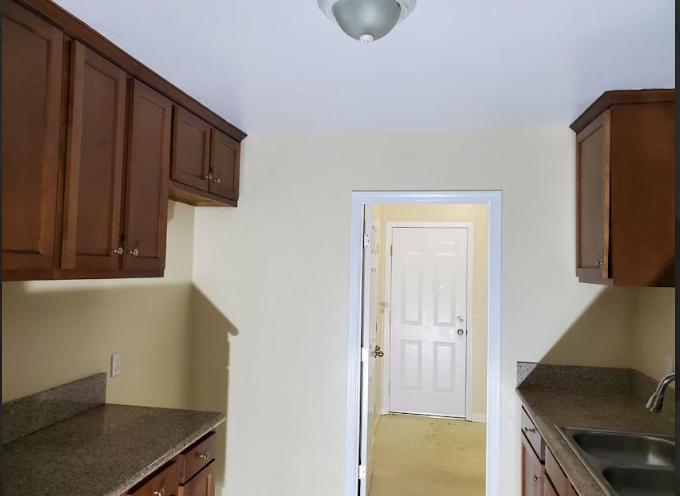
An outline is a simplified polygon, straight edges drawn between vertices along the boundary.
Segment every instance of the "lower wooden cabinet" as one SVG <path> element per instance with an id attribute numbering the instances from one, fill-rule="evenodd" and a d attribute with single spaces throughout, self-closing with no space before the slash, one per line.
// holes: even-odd
<path id="1" fill-rule="evenodd" d="M 538 456 L 533 449 L 526 436 L 522 435 L 521 461 L 522 469 L 522 496 L 544 496 L 544 471 L 543 466 Z"/>
<path id="2" fill-rule="evenodd" d="M 216 436 L 214 432 L 210 432 L 195 442 L 172 460 L 127 491 L 124 496 L 214 496 L 215 490 L 215 468 L 216 464 L 215 453 Z"/>
<path id="3" fill-rule="evenodd" d="M 577 496 L 576 492 L 547 446 L 527 412 L 523 408 L 522 412 L 521 445 L 522 496 Z"/>

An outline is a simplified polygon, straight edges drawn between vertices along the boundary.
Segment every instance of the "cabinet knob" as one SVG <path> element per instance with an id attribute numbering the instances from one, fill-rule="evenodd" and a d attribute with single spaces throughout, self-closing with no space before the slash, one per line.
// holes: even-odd
<path id="1" fill-rule="evenodd" d="M 199 453 L 198 456 L 200 459 L 207 460 L 209 457 L 209 453 L 205 452 L 201 452 L 203 453 Z"/>
<path id="2" fill-rule="evenodd" d="M 596 263 L 596 265 L 601 267 L 602 266 L 604 265 L 604 261 L 600 260 L 597 260 Z"/>
<path id="3" fill-rule="evenodd" d="M 217 177 L 213 179 L 213 182 L 219 184 L 221 181 L 222 180 L 218 177 Z"/>
<path id="4" fill-rule="evenodd" d="M 165 492 L 165 490 L 164 488 L 160 488 L 160 489 L 153 492 L 153 496 L 164 496 Z"/>
<path id="5" fill-rule="evenodd" d="M 128 251 L 129 254 L 135 257 L 137 257 L 139 254 L 139 252 L 138 248 L 134 248 L 134 249 Z"/>
<path id="6" fill-rule="evenodd" d="M 210 173 L 205 176 L 203 176 L 203 179 L 206 180 L 212 180 L 213 178 L 213 177 L 212 173 Z"/>
<path id="7" fill-rule="evenodd" d="M 121 255 L 125 252 L 124 251 L 122 247 L 119 247 L 113 250 L 113 252 L 114 254 Z"/>
<path id="8" fill-rule="evenodd" d="M 534 482 L 536 482 L 543 479 L 541 478 L 543 477 L 536 475 L 534 475 L 533 478 Z"/>

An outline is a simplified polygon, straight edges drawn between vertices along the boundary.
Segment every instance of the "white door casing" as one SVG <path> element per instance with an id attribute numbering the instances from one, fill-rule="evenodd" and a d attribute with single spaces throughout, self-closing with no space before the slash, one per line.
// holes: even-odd
<path id="1" fill-rule="evenodd" d="M 362 429 L 362 351 L 364 327 L 362 315 L 363 293 L 363 257 L 364 213 L 366 208 L 375 205 L 414 204 L 486 204 L 489 209 L 488 293 L 487 378 L 486 467 L 486 496 L 501 496 L 500 476 L 501 384 L 501 311 L 502 195 L 501 191 L 351 191 L 349 302 L 347 374 L 346 431 L 345 496 L 357 496 L 361 488 L 361 472 L 359 462 L 366 432 Z"/>
<path id="2" fill-rule="evenodd" d="M 463 227 L 392 228 L 392 245 L 390 293 L 390 369 L 389 408 L 390 412 L 424 414 L 464 418 L 466 414 L 467 316 L 468 260 L 468 229 Z"/>

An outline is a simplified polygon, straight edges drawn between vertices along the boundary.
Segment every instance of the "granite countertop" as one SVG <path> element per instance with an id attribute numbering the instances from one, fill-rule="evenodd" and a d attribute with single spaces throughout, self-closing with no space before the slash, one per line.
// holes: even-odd
<path id="1" fill-rule="evenodd" d="M 667 398 L 663 413 L 657 414 L 645 410 L 645 398 L 653 382 L 648 381 L 637 372 L 626 369 L 599 369 L 593 374 L 599 378 L 595 387 L 591 377 L 579 377 L 591 367 L 560 367 L 568 384 L 560 378 L 560 372 L 553 368 L 542 378 L 529 380 L 529 384 L 522 386 L 523 372 L 519 373 L 520 384 L 517 391 L 521 401 L 551 451 L 580 496 L 607 496 L 603 490 L 567 443 L 556 427 L 599 428 L 674 435 L 674 414 L 672 397 Z M 538 370 L 537 376 L 543 376 L 544 370 Z"/>
<path id="2" fill-rule="evenodd" d="M 173 458 L 191 444 L 224 422 L 225 417 L 223 413 L 105 404 L 107 374 L 99 373 L 24 397 L 3 403 L 3 433 L 2 494 L 6 496 L 53 496 L 58 495 L 81 496 L 119 496 Z"/>
<path id="3" fill-rule="evenodd" d="M 222 413 L 105 404 L 91 409 L 4 445 L 2 493 L 7 496 L 21 495 L 118 496 L 163 465 L 195 441 L 221 424 L 225 418 Z"/>

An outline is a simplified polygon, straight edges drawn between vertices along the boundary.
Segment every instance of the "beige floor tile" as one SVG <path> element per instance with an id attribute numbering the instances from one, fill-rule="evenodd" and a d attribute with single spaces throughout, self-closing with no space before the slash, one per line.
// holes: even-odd
<path id="1" fill-rule="evenodd" d="M 410 415 L 387 415 L 380 418 L 368 470 L 372 480 L 369 485 L 369 496 L 484 496 L 485 484 L 485 424 L 457 420 Z"/>

